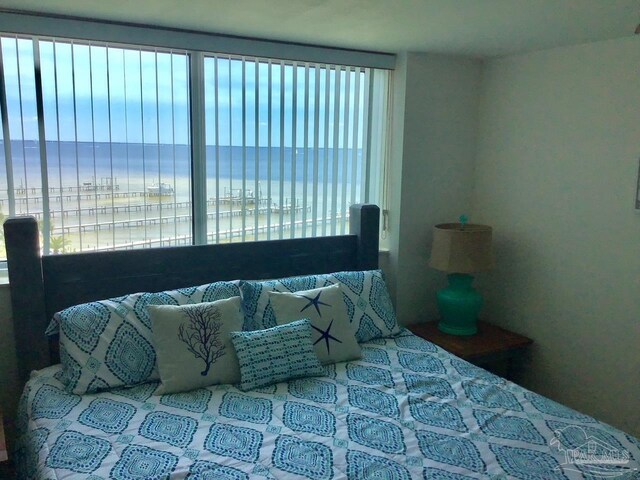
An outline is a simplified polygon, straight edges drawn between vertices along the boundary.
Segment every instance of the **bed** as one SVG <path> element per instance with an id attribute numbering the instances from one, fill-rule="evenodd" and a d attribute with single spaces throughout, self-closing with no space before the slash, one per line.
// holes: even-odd
<path id="1" fill-rule="evenodd" d="M 57 338 L 47 339 L 43 333 L 54 313 L 81 303 L 143 291 L 154 292 L 235 279 L 267 279 L 346 271 L 373 271 L 377 270 L 379 209 L 372 205 L 357 205 L 350 208 L 350 234 L 336 237 L 49 256 L 39 255 L 37 225 L 31 218 L 9 219 L 5 228 L 17 348 L 26 385 L 19 404 L 16 458 L 20 478 L 54 479 L 69 478 L 208 478 L 413 479 L 520 478 L 524 479 L 639 478 L 640 442 L 631 436 L 472 365 L 399 327 L 390 335 L 370 335 L 360 345 L 362 358 L 323 366 L 322 375 L 298 378 L 246 391 L 226 383 L 184 392 L 154 396 L 158 381 L 84 394 L 69 393 L 62 382 Z"/>

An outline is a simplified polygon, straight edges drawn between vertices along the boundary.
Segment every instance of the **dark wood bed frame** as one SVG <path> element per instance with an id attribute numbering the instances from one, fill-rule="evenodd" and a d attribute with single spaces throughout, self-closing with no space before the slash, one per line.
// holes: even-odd
<path id="1" fill-rule="evenodd" d="M 9 217 L 4 226 L 14 328 L 20 380 L 27 380 L 29 372 L 58 362 L 57 339 L 46 339 L 44 332 L 53 314 L 72 305 L 143 291 L 154 292 L 208 283 L 221 280 L 246 279 L 262 279 L 347 270 L 378 269 L 379 209 L 376 205 L 352 205 L 350 209 L 350 235 L 197 246 L 191 246 L 55 255 L 40 255 L 38 225 L 33 217 Z"/>

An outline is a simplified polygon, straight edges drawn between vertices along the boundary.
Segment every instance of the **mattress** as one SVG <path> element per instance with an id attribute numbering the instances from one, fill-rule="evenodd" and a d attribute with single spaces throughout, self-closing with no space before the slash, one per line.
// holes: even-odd
<path id="1" fill-rule="evenodd" d="M 58 380 L 59 364 L 34 373 L 26 386 L 20 402 L 17 462 L 21 478 L 53 479 L 74 478 L 106 479 L 197 478 L 226 479 L 268 478 L 353 479 L 416 479 L 520 478 L 524 479 L 639 478 L 640 442 L 629 435 L 482 370 L 403 329 L 399 336 L 362 343 L 363 359 L 327 366 L 327 376 L 299 379 L 244 393 L 230 385 L 219 385 L 184 393 L 153 396 L 157 382 L 82 396 L 66 393 Z"/>

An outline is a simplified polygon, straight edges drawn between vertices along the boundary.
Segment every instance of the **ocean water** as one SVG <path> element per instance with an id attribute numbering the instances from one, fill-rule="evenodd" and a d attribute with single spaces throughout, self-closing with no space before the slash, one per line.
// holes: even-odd
<path id="1" fill-rule="evenodd" d="M 151 145 L 147 144 L 46 142 L 51 236 L 64 236 L 68 243 L 65 251 L 73 251 L 131 245 L 152 246 L 176 244 L 178 237 L 187 242 L 191 234 L 191 154 L 189 145 Z M 248 196 L 255 195 L 260 199 L 260 208 L 268 208 L 255 215 L 253 202 L 245 204 L 249 217 L 243 219 L 235 215 L 245 206 L 208 203 L 208 232 L 224 232 L 219 241 L 234 241 L 235 236 L 225 232 L 261 227 L 306 219 L 341 216 L 352 201 L 360 202 L 362 151 L 322 149 L 314 150 L 287 148 L 207 146 L 207 199 L 238 197 L 244 188 Z M 40 148 L 36 141 L 14 141 L 10 144 L 17 214 L 34 214 L 41 219 L 43 212 Z M 158 183 L 168 183 L 174 190 L 173 195 L 158 197 L 146 196 L 147 188 Z M 6 169 L 0 168 L 0 212 L 8 213 Z M 295 232 L 285 231 L 285 235 L 304 235 L 304 228 L 312 228 L 311 224 L 295 227 Z M 354 160 L 357 164 L 355 191 L 352 182 Z M 260 229 L 259 238 L 269 238 L 271 231 Z M 0 144 L 0 156 L 4 167 L 5 146 Z M 293 211 L 285 209 L 293 203 L 299 208 Z M 109 185 L 112 177 L 114 188 L 100 188 Z M 335 193 L 338 202 L 331 202 Z"/>
<path id="2" fill-rule="evenodd" d="M 159 182 L 173 183 L 173 179 L 190 179 L 190 146 L 160 144 L 47 142 L 46 146 L 49 187 L 70 186 L 92 181 L 98 184 L 113 176 L 115 182 L 124 183 L 126 179 L 143 179 L 147 185 Z M 246 178 L 248 182 L 279 182 L 282 177 L 285 183 L 313 182 L 316 165 L 316 151 L 311 148 L 272 147 L 206 146 L 207 179 L 214 179 L 217 172 L 219 178 L 236 181 Z M 324 183 L 326 175 L 329 182 L 341 184 L 345 181 L 352 185 L 353 162 L 357 162 L 356 179 L 359 185 L 362 172 L 362 151 L 350 149 L 321 149 L 317 149 L 317 182 Z M 39 145 L 34 141 L 12 141 L 11 146 L 14 183 L 15 188 L 25 187 L 33 188 L 41 186 L 41 163 Z M 0 175 L 0 189 L 6 190 L 6 172 Z M 5 165 L 4 144 L 0 140 L 0 157 Z"/>

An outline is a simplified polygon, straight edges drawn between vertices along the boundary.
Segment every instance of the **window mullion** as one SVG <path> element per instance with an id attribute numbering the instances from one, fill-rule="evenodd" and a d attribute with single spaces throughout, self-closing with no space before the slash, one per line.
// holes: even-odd
<path id="1" fill-rule="evenodd" d="M 338 191 L 339 143 L 339 132 L 341 108 L 340 98 L 342 69 L 337 66 L 335 73 L 334 106 L 333 140 L 332 149 L 333 158 L 332 171 L 331 215 L 331 235 L 334 236 L 337 234 L 337 217 L 339 213 L 338 206 Z"/>
<path id="2" fill-rule="evenodd" d="M 254 133 L 255 142 L 254 149 L 255 147 L 254 184 L 254 192 L 253 196 L 254 206 L 254 240 L 259 240 L 259 223 L 261 195 L 259 178 L 260 172 L 260 100 L 260 63 L 256 58 L 254 61 L 255 69 L 254 90 L 255 88 L 254 99 L 254 123 L 255 135 Z"/>
<path id="3" fill-rule="evenodd" d="M 345 72 L 344 103 L 343 118 L 344 127 L 343 134 L 341 176 L 340 174 L 341 184 L 340 207 L 340 234 L 344 235 L 346 230 L 347 214 L 347 178 L 348 170 L 349 148 L 350 113 L 351 95 L 350 89 L 351 69 L 346 67 Z"/>
<path id="4" fill-rule="evenodd" d="M 357 201 L 357 197 L 356 193 L 358 185 L 357 175 L 358 171 L 358 162 L 359 132 L 360 109 L 360 87 L 361 89 L 360 80 L 361 73 L 359 68 L 357 68 L 354 75 L 355 85 L 354 99 L 353 116 L 353 131 L 351 147 L 351 179 L 349 186 L 351 193 L 349 203 L 354 205 Z"/>
<path id="5" fill-rule="evenodd" d="M 38 138 L 41 168 L 41 180 L 42 202 L 42 226 L 43 248 L 44 254 L 48 254 L 50 249 L 50 217 L 49 194 L 45 129 L 44 120 L 44 112 L 41 71 L 39 44 L 37 38 L 33 38 L 34 71 L 36 100 L 38 131 Z"/>
<path id="6" fill-rule="evenodd" d="M 192 212 L 193 244 L 207 244 L 207 238 L 206 166 L 206 143 L 204 92 L 204 56 L 202 52 L 191 51 L 189 55 L 190 69 L 190 94 L 189 98 L 190 108 L 191 143 Z"/>
<path id="7" fill-rule="evenodd" d="M 284 211 L 284 177 L 285 173 L 284 160 L 285 124 L 285 115 L 284 111 L 285 107 L 285 67 L 284 63 L 280 63 L 280 108 L 279 112 L 280 118 L 280 126 L 279 130 L 280 136 L 279 151 L 280 155 L 279 174 L 279 208 L 278 212 L 279 216 L 279 239 L 283 239 Z"/>
<path id="8" fill-rule="evenodd" d="M 372 174 L 371 153 L 372 131 L 373 99 L 373 82 L 371 78 L 371 70 L 366 68 L 364 82 L 365 94 L 365 104 L 367 111 L 365 117 L 365 126 L 362 127 L 365 129 L 365 141 L 363 141 L 363 156 L 364 172 L 363 177 L 364 191 L 363 202 L 370 202 L 371 194 L 371 182 Z"/>
<path id="9" fill-rule="evenodd" d="M 267 107 L 268 111 L 267 120 L 267 152 L 267 200 L 266 204 L 267 208 L 267 232 L 266 239 L 271 240 L 271 226 L 272 196 L 272 155 L 273 111 L 273 90 L 272 63 L 270 59 L 268 62 L 268 92 Z"/>
<path id="10" fill-rule="evenodd" d="M 318 195 L 319 191 L 318 187 L 319 179 L 319 164 L 320 124 L 320 76 L 321 70 L 320 66 L 316 66 L 314 70 L 315 72 L 314 121 L 313 144 L 313 166 L 312 209 L 312 229 L 311 236 L 313 237 L 317 236 L 318 218 Z"/>
<path id="11" fill-rule="evenodd" d="M 214 78 L 214 112 L 215 134 L 215 189 L 216 195 L 215 199 L 216 213 L 216 224 L 215 243 L 220 243 L 220 126 L 219 103 L 219 59 L 217 55 L 214 58 L 213 66 Z"/>
<path id="12" fill-rule="evenodd" d="M 309 65 L 305 64 L 304 70 L 305 76 L 305 87 L 304 110 L 304 143 L 303 156 L 304 160 L 303 167 L 303 183 L 302 208 L 301 235 L 303 238 L 307 236 L 307 204 L 308 186 L 309 164 L 309 118 L 310 114 L 309 109 L 309 97 L 310 93 L 309 82 L 310 74 L 309 69 Z"/>
<path id="13" fill-rule="evenodd" d="M 292 140 L 291 155 L 292 159 L 291 163 L 290 184 L 291 189 L 290 214 L 290 238 L 295 238 L 296 214 L 296 207 L 297 209 L 296 198 L 297 164 L 298 157 L 297 152 L 297 125 L 298 121 L 297 116 L 297 110 L 298 76 L 297 78 L 298 68 L 298 64 L 293 61 L 292 80 Z"/>
<path id="14" fill-rule="evenodd" d="M 242 130 L 242 163 L 241 182 L 242 188 L 241 195 L 241 215 L 242 223 L 241 238 L 242 242 L 246 241 L 246 218 L 247 214 L 246 205 L 246 201 L 247 147 L 246 143 L 247 139 L 247 102 L 246 98 L 247 94 L 246 73 L 246 62 L 244 56 L 241 61 L 241 77 L 242 81 L 241 106 Z"/>
<path id="15" fill-rule="evenodd" d="M 9 212 L 9 216 L 13 216 L 16 214 L 15 205 L 15 198 L 11 144 L 11 140 L 9 124 L 9 120 L 5 79 L 3 54 L 2 49 L 2 42 L 0 42 L 0 106 L 2 121 L 3 137 L 7 182 L 7 189 Z"/>

